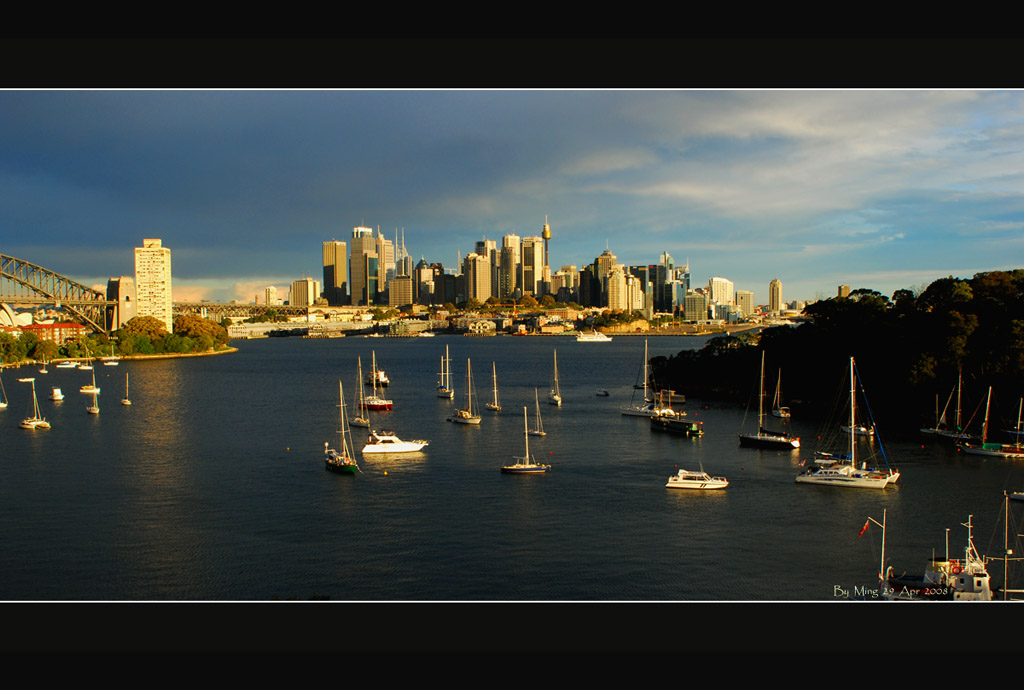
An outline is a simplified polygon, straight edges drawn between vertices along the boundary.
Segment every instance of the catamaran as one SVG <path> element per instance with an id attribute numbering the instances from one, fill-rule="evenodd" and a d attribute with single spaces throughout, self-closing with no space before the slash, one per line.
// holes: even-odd
<path id="1" fill-rule="evenodd" d="M 20 424 L 20 428 L 33 430 L 38 429 L 47 429 L 51 428 L 51 424 L 43 418 L 37 400 L 34 383 L 35 378 L 21 378 L 18 382 L 29 382 L 32 386 L 32 416 L 24 419 Z"/>
<path id="2" fill-rule="evenodd" d="M 481 417 L 473 404 L 473 389 L 470 360 L 467 357 L 467 401 L 466 408 L 462 409 L 457 409 L 453 415 L 447 418 L 447 420 L 456 423 L 472 425 L 479 425 L 481 421 Z"/>
<path id="3" fill-rule="evenodd" d="M 899 471 L 891 469 L 881 470 L 867 467 L 863 463 L 858 469 L 856 460 L 857 434 L 850 434 L 849 457 L 827 454 L 828 464 L 810 468 L 803 474 L 796 476 L 796 482 L 852 488 L 871 488 L 882 489 L 898 480 L 900 476 Z M 856 406 L 856 382 L 854 370 L 854 359 L 850 357 L 850 383 L 851 427 L 854 423 Z"/>
<path id="4" fill-rule="evenodd" d="M 762 349 L 762 357 L 759 395 L 758 428 L 757 434 L 740 434 L 739 437 L 741 446 L 777 449 L 795 449 L 800 447 L 800 439 L 792 437 L 786 432 L 776 432 L 766 429 L 763 424 L 764 418 L 764 360 L 765 354 Z"/>
<path id="5" fill-rule="evenodd" d="M 539 463 L 530 455 L 528 439 L 529 437 L 527 408 L 524 405 L 524 430 L 525 452 L 523 457 L 514 457 L 515 462 L 504 466 L 500 469 L 504 473 L 517 474 L 536 474 L 543 473 L 550 469 L 550 465 Z"/>
<path id="6" fill-rule="evenodd" d="M 339 434 L 340 440 L 339 451 L 329 448 L 329 442 L 325 442 L 325 465 L 327 470 L 343 473 L 353 473 L 360 471 L 352 452 L 350 443 L 351 433 L 348 427 L 346 418 L 342 384 L 339 379 L 339 393 L 340 425 Z"/>

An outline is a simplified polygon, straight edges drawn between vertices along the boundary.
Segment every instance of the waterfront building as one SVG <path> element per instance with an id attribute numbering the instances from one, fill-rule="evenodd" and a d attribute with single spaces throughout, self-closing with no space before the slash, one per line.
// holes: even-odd
<path id="1" fill-rule="evenodd" d="M 112 331 L 120 328 L 128 321 L 137 315 L 136 304 L 137 300 L 134 280 L 130 277 L 123 276 L 116 278 L 109 278 L 107 289 L 106 300 L 116 302 L 116 306 L 109 312 L 109 318 L 107 326 Z"/>
<path id="2" fill-rule="evenodd" d="M 349 304 L 348 286 L 348 263 L 347 244 L 343 241 L 332 240 L 323 244 L 323 276 L 324 296 L 330 306 L 339 306 Z"/>
<path id="3" fill-rule="evenodd" d="M 58 323 L 34 324 L 21 325 L 18 329 L 21 333 L 34 333 L 39 340 L 48 340 L 61 345 L 69 341 L 74 341 L 86 336 L 89 330 L 85 325 L 72 322 L 60 322 Z"/>
<path id="4" fill-rule="evenodd" d="M 135 248 L 135 268 L 136 316 L 151 316 L 162 322 L 169 333 L 173 331 L 171 262 L 171 249 L 162 246 L 161 239 L 143 239 L 143 246 Z"/>
<path id="5" fill-rule="evenodd" d="M 769 283 L 769 312 L 773 314 L 778 314 L 783 310 L 782 289 L 782 283 L 776 277 Z"/>

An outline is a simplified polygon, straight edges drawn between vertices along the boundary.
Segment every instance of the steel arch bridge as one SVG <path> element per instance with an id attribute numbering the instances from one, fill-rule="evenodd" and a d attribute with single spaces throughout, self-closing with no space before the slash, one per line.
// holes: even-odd
<path id="1" fill-rule="evenodd" d="M 26 261 L 0 253 L 0 301 L 27 304 L 50 304 L 67 309 L 84 323 L 105 334 L 109 334 L 107 314 L 110 307 L 116 303 L 107 300 L 106 295 L 57 273 Z"/>

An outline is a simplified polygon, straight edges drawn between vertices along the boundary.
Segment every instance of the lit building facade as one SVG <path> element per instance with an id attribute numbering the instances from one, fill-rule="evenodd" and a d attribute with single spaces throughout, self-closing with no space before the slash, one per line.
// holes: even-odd
<path id="1" fill-rule="evenodd" d="M 173 331 L 171 261 L 171 250 L 162 246 L 161 239 L 143 239 L 143 246 L 135 248 L 135 268 L 136 312 L 137 316 L 151 316 L 162 322 L 169 333 Z"/>

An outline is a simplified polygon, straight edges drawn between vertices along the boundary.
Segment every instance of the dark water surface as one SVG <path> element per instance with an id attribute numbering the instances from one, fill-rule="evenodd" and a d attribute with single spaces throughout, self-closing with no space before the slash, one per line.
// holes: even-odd
<path id="1" fill-rule="evenodd" d="M 1024 470 L 1008 461 L 963 456 L 942 445 L 883 436 L 891 462 L 903 472 L 902 486 L 886 491 L 844 490 L 794 484 L 800 458 L 811 457 L 818 428 L 794 419 L 793 430 L 805 440 L 800 453 L 740 449 L 736 435 L 755 424 L 756 411 L 690 399 L 684 409 L 706 425 L 703 439 L 686 439 L 650 431 L 647 419 L 622 416 L 643 357 L 643 338 L 616 337 L 612 343 L 577 344 L 572 338 L 432 338 L 238 341 L 239 352 L 215 357 L 123 363 L 118 367 L 97 367 L 101 415 L 86 415 L 85 371 L 51 369 L 45 376 L 27 368 L 3 373 L 11 407 L 0 413 L 4 481 L 0 485 L 0 600 L 257 600 L 328 598 L 332 600 L 836 600 L 837 591 L 876 585 L 881 533 L 876 527 L 857 539 L 866 518 L 888 512 L 887 560 L 899 570 L 920 571 L 932 551 L 943 552 L 946 527 L 955 552 L 963 547 L 967 516 L 973 513 L 977 548 L 993 555 L 1002 541 L 1001 492 L 1024 489 Z M 378 415 L 403 438 L 430 440 L 425 452 L 404 457 L 359 459 L 363 473 L 353 478 L 324 471 L 323 442 L 337 440 L 337 382 L 340 377 L 351 405 L 358 355 L 367 371 L 373 349 L 392 382 L 393 411 Z M 444 344 L 450 345 L 457 404 L 464 401 L 466 358 L 471 356 L 480 406 L 489 397 L 491 361 L 496 362 L 502 413 L 488 412 L 477 429 L 445 422 L 451 404 L 434 394 Z M 540 388 L 546 438 L 531 438 L 531 452 L 554 467 L 546 476 L 506 476 L 498 468 L 522 450 L 522 406 L 533 410 L 534 386 Z M 663 488 L 674 468 L 699 465 L 732 481 L 727 491 L 691 494 Z M 16 378 L 35 374 L 41 407 L 54 428 L 31 433 L 17 428 L 30 404 L 29 386 Z M 703 346 L 705 338 L 650 338 L 650 357 Z M 564 406 L 543 405 L 556 346 Z M 132 407 L 120 406 L 126 370 L 131 376 Z M 58 404 L 46 399 L 52 385 L 63 387 L 67 400 Z M 989 566 L 1000 582 L 1002 566 Z"/>

